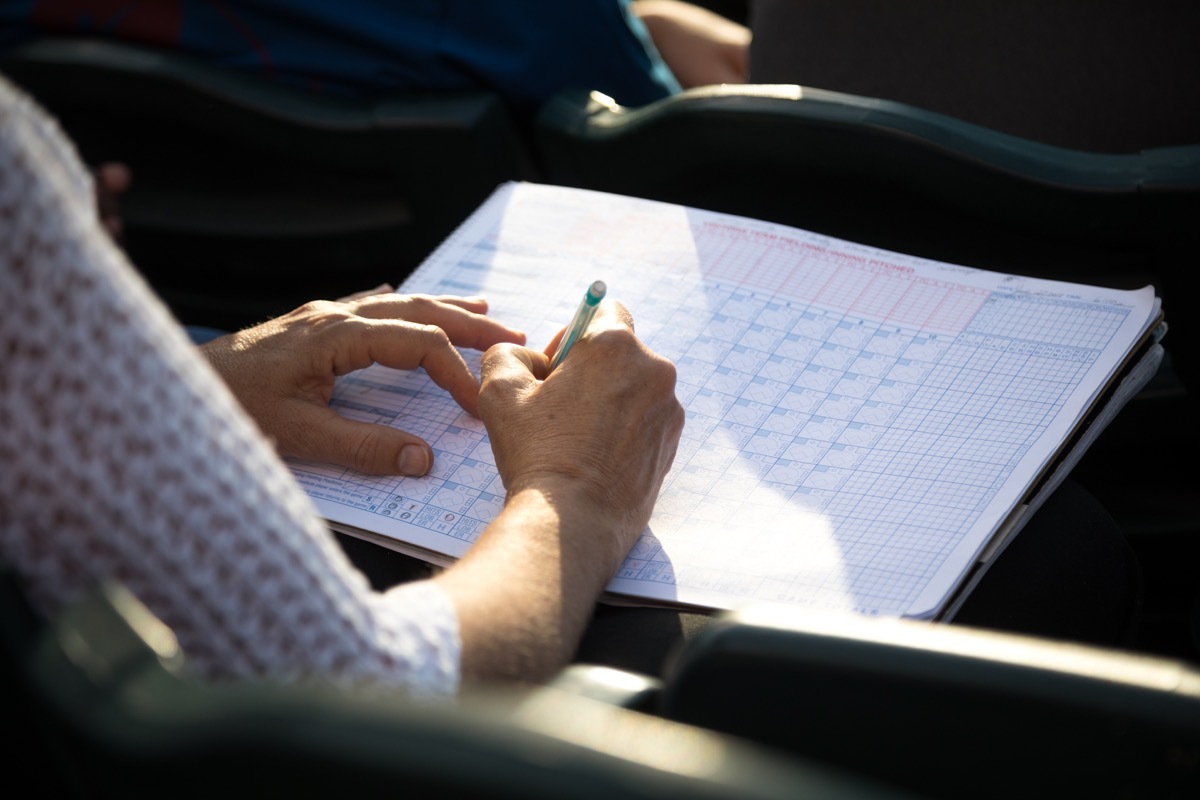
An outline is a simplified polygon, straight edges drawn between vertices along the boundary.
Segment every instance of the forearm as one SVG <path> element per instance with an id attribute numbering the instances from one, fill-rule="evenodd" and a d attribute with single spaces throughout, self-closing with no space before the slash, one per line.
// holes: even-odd
<path id="1" fill-rule="evenodd" d="M 752 36 L 748 27 L 702 6 L 677 0 L 635 0 L 631 6 L 634 13 L 642 20 L 659 52 L 683 88 L 729 83 L 746 83 L 748 70 L 748 54 Z"/>
<path id="2" fill-rule="evenodd" d="M 522 490 L 511 497 L 503 511 L 465 556 L 437 579 L 454 602 L 460 622 L 462 675 L 464 682 L 495 680 L 543 680 L 571 660 L 597 599 L 624 557 L 631 535 L 621 527 L 630 525 L 582 498 L 566 481 Z"/>
<path id="3" fill-rule="evenodd" d="M 52 121 L 0 77 L 0 221 L 0 289 L 7 313 L 0 317 L 0 479 L 0 557 L 15 569 L 38 611 L 50 618 L 104 581 L 118 580 L 170 628 L 182 647 L 191 677 L 222 680 L 333 681 L 343 685 L 390 687 L 432 697 L 452 694 L 458 686 L 457 624 L 445 598 L 419 584 L 378 596 L 346 558 L 288 469 L 100 226 L 80 164 Z"/>

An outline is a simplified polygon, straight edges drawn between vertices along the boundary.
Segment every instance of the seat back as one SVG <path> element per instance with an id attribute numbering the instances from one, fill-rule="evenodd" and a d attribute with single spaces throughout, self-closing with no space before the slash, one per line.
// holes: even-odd
<path id="1" fill-rule="evenodd" d="M 1146 469 L 1171 449 L 1186 451 L 1195 440 L 1196 397 L 1200 397 L 1200 320 L 1190 313 L 1192 264 L 1200 241 L 1200 144 L 1114 156 L 1052 147 L 900 103 L 799 86 L 751 85 L 698 88 L 640 108 L 626 108 L 597 93 L 564 92 L 547 103 L 535 124 L 545 181 L 660 200 L 781 223 L 881 248 L 986 269 L 1123 288 L 1153 284 L 1162 298 L 1169 328 L 1164 369 L 1087 454 L 1075 473 L 1105 501 L 1128 533 L 1200 531 L 1200 513 L 1188 471 Z"/>
<path id="2" fill-rule="evenodd" d="M 757 0 L 748 19 L 755 41 L 749 57 L 749 79 L 757 83 L 794 83 L 902 102 L 1045 143 L 1100 152 L 1134 152 L 1153 147 L 1200 143 L 1200 47 L 1200 4 L 1175 0 L 1010 0 L 1000 3 L 963 3 L 956 0 L 909 0 L 901 6 L 887 0 Z"/>
<path id="3" fill-rule="evenodd" d="M 502 181 L 535 174 L 527 140 L 498 96 L 488 92 L 380 94 L 354 97 L 314 92 L 239 73 L 181 54 L 105 40 L 49 38 L 33 40 L 0 55 L 0 70 L 56 116 L 89 165 L 120 160 L 131 167 L 133 184 L 121 201 L 130 258 L 185 323 L 237 328 L 317 297 L 331 298 L 387 282 L 396 284 Z"/>
<path id="4" fill-rule="evenodd" d="M 743 85 L 700 88 L 639 108 L 624 108 L 599 93 L 565 92 L 550 100 L 537 119 L 537 138 L 547 181 L 647 197 L 767 220 L 921 256 L 990 269 L 1120 286 L 1173 277 L 1183 269 L 1165 255 L 1196 239 L 1195 213 L 1200 210 L 1200 144 L 1121 155 L 1089 153 L 1044 145 L 904 104 L 794 85 Z"/>

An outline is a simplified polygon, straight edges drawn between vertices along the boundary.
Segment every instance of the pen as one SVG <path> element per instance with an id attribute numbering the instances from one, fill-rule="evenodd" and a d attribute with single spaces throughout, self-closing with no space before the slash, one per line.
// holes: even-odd
<path id="1" fill-rule="evenodd" d="M 549 370 L 553 371 L 562 361 L 571 347 L 583 334 L 596 312 L 600 302 L 606 294 L 606 285 L 604 281 L 598 280 L 592 283 L 564 334 L 550 362 Z"/>

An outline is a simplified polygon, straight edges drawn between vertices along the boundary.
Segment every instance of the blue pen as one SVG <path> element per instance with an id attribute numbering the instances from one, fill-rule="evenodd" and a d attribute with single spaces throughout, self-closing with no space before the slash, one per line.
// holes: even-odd
<path id="1" fill-rule="evenodd" d="M 550 362 L 549 368 L 552 372 L 562 361 L 571 347 L 583 334 L 597 311 L 599 304 L 606 294 L 606 285 L 604 281 L 597 280 L 592 283 L 563 336 Z"/>

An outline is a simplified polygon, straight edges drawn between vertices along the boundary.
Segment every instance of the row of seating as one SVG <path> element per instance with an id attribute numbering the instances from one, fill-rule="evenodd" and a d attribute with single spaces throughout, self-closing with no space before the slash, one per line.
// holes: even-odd
<path id="1" fill-rule="evenodd" d="M 733 614 L 685 646 L 662 681 L 605 667 L 570 666 L 548 687 L 469 693 L 450 706 L 319 689 L 198 685 L 181 674 L 185 657 L 167 629 L 119 585 L 107 585 L 48 625 L 33 617 L 11 573 L 0 573 L 0 676 L 9 688 L 5 727 L 19 733 L 8 777 L 60 797 L 301 796 L 508 798 L 650 798 L 898 800 L 908 798 L 1191 797 L 1200 789 L 1200 671 L 1191 665 L 954 626 L 933 626 L 915 621 L 799 615 L 766 607 Z"/>
<path id="2" fill-rule="evenodd" d="M 643 108 L 623 108 L 596 92 L 566 92 L 552 100 L 532 124 L 517 123 L 498 97 L 488 92 L 392 94 L 364 97 L 320 95 L 238 74 L 185 56 L 111 41 L 50 39 L 30 42 L 0 58 L 0 70 L 27 88 L 61 120 L 89 162 L 117 159 L 131 164 L 136 181 L 125 202 L 131 254 L 186 322 L 250 324 L 292 302 L 400 280 L 503 180 L 534 180 L 631 194 L 756 217 L 916 254 L 983 267 L 1120 286 L 1155 282 L 1169 302 L 1187 273 L 1181 262 L 1200 235 L 1192 221 L 1200 209 L 1200 145 L 1103 155 L 1046 146 L 902 104 L 792 85 L 725 86 L 696 89 Z"/>

